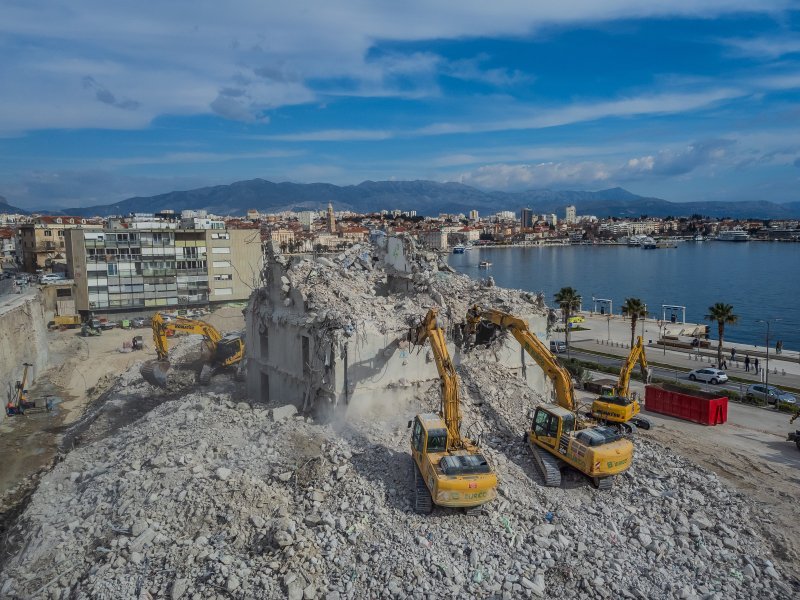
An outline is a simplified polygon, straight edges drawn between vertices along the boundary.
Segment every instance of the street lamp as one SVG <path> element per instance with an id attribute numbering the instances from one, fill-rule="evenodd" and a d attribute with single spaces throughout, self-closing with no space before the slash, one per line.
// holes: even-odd
<path id="1" fill-rule="evenodd" d="M 768 401 L 769 391 L 768 379 L 769 375 L 769 358 L 770 336 L 770 323 L 780 321 L 783 319 L 777 318 L 773 318 L 771 319 L 757 319 L 756 322 L 765 323 L 767 327 L 766 340 L 766 357 L 765 386 L 766 390 L 765 395 L 765 400 Z M 778 401 L 776 397 L 776 409 L 778 409 Z"/>

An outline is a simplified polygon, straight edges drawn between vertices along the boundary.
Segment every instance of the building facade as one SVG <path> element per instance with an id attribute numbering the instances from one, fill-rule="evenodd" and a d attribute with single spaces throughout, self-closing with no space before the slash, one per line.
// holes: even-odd
<path id="1" fill-rule="evenodd" d="M 66 232 L 66 249 L 68 273 L 75 281 L 75 302 L 77 311 L 110 311 L 145 312 L 157 308 L 177 308 L 206 305 L 212 302 L 244 300 L 260 282 L 262 259 L 260 231 L 245 229 L 106 229 L 92 231 L 72 228 Z"/>
<path id="2" fill-rule="evenodd" d="M 49 271 L 63 271 L 67 268 L 65 235 L 68 230 L 76 228 L 97 230 L 102 228 L 102 224 L 92 222 L 86 218 L 65 216 L 61 217 L 44 216 L 36 219 L 32 222 L 20 225 L 17 231 L 17 252 L 21 253 L 23 270 L 33 274 L 36 270 Z"/>
<path id="3" fill-rule="evenodd" d="M 573 224 L 577 222 L 576 206 L 572 205 L 568 205 L 566 209 L 565 219 L 568 224 Z"/>

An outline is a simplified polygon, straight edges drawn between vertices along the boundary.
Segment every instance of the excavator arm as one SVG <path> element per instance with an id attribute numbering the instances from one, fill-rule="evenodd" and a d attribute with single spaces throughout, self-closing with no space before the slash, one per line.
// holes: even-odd
<path id="1" fill-rule="evenodd" d="M 457 375 L 447 349 L 444 332 L 437 322 L 437 309 L 432 308 L 418 327 L 412 331 L 412 342 L 417 345 L 422 345 L 426 340 L 430 341 L 441 384 L 441 414 L 448 431 L 448 451 L 463 447 L 464 443 L 460 433 L 462 419 Z"/>
<path id="2" fill-rule="evenodd" d="M 173 321 L 166 322 L 161 314 L 155 314 L 152 320 L 152 326 L 153 336 L 157 354 L 159 360 L 168 360 L 168 333 L 169 331 L 203 335 L 206 342 L 213 354 L 222 336 L 214 327 L 207 323 L 201 321 L 179 317 Z"/>
<path id="3" fill-rule="evenodd" d="M 484 309 L 478 306 L 474 306 L 468 311 L 467 320 L 468 324 L 473 327 L 483 319 L 505 329 L 509 330 L 522 347 L 543 371 L 553 384 L 558 405 L 573 412 L 576 406 L 572 381 L 568 371 L 561 366 L 549 350 L 529 329 L 527 324 L 524 320 L 505 312 L 495 309 Z"/>
<path id="4" fill-rule="evenodd" d="M 152 317 L 152 330 L 157 356 L 156 361 L 149 361 L 142 366 L 140 372 L 145 380 L 153 385 L 163 388 L 167 388 L 167 373 L 170 367 L 169 358 L 168 331 L 202 335 L 212 355 L 216 355 L 217 347 L 222 337 L 218 330 L 206 322 L 180 317 L 174 320 L 167 322 L 159 312 Z"/>
<path id="5" fill-rule="evenodd" d="M 632 348 L 627 358 L 620 371 L 618 382 L 613 395 L 625 398 L 629 398 L 629 386 L 631 373 L 635 367 L 637 362 L 639 362 L 641 370 L 643 381 L 647 382 L 647 361 L 642 337 L 638 336 L 636 344 Z"/>

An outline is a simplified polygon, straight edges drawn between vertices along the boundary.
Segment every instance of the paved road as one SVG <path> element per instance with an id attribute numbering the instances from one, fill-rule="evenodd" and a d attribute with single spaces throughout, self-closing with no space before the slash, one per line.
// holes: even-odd
<path id="1" fill-rule="evenodd" d="M 662 368 L 664 367 L 653 366 L 653 377 L 661 379 L 684 382 L 699 386 L 702 390 L 715 393 L 727 389 L 740 393 L 747 385 L 736 382 L 730 382 L 726 384 L 714 385 L 698 381 L 692 382 L 688 377 L 689 370 L 684 371 Z M 599 364 L 612 366 L 616 368 L 621 368 L 623 358 L 609 357 L 571 348 L 569 355 L 580 360 L 599 363 Z M 603 374 L 612 379 L 617 378 L 611 374 Z M 637 366 L 635 373 L 639 372 Z"/>

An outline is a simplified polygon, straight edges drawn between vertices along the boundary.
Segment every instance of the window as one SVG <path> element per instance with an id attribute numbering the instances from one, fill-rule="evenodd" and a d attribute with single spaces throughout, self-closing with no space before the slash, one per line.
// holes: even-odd
<path id="1" fill-rule="evenodd" d="M 232 274 L 215 274 L 214 276 L 214 280 L 219 281 L 228 281 L 232 280 Z"/>
<path id="2" fill-rule="evenodd" d="M 555 433 L 550 434 L 551 428 L 550 424 L 552 419 L 550 414 L 543 410 L 537 410 L 534 422 L 534 431 L 536 435 L 545 436 L 555 436 Z M 557 424 L 556 426 L 556 432 L 557 430 Z"/>
<path id="3" fill-rule="evenodd" d="M 414 428 L 412 434 L 412 443 L 415 449 L 419 452 L 423 452 L 423 431 L 421 423 L 419 419 L 415 419 L 414 424 Z"/>
<path id="4" fill-rule="evenodd" d="M 216 232 L 211 234 L 211 239 L 226 239 L 224 240 L 230 239 L 230 237 L 229 233 L 216 233 Z"/>
<path id="5" fill-rule="evenodd" d="M 114 263 L 112 263 L 107 265 L 107 274 L 111 276 L 112 275 L 118 275 L 118 265 Z"/>
<path id="6" fill-rule="evenodd" d="M 427 452 L 445 452 L 447 445 L 447 431 L 444 429 L 433 429 L 428 432 Z"/>
<path id="7" fill-rule="evenodd" d="M 216 268 L 228 268 L 232 267 L 230 261 L 223 260 L 221 261 L 213 261 L 213 267 Z"/>
<path id="8" fill-rule="evenodd" d="M 60 237 L 64 237 L 64 230 L 62 229 L 63 230 L 58 230 L 58 236 Z"/>
<path id="9" fill-rule="evenodd" d="M 213 247 L 212 250 L 212 254 L 230 254 L 230 248 L 228 247 Z"/>
<path id="10" fill-rule="evenodd" d="M 228 295 L 232 295 L 233 293 L 233 289 L 231 288 L 218 288 L 214 290 L 214 294 L 218 296 Z"/>
<path id="11" fill-rule="evenodd" d="M 45 230 L 44 231 L 44 235 L 47 237 L 52 237 L 52 231 L 48 229 L 47 229 Z"/>

